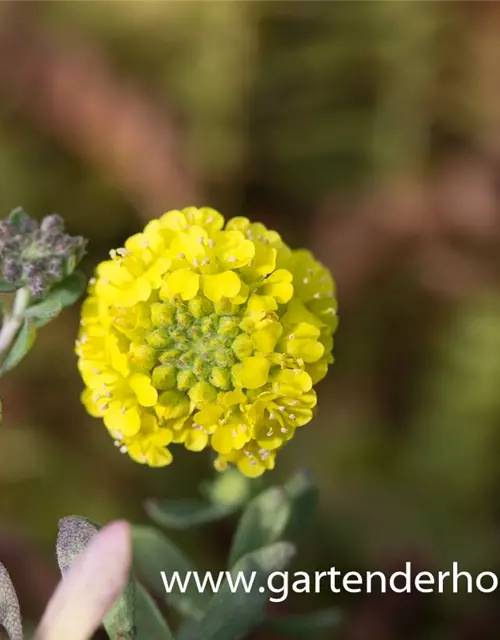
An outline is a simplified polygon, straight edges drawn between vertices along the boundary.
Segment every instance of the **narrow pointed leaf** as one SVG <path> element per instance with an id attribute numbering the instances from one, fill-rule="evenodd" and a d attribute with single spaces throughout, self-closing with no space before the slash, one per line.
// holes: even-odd
<path id="1" fill-rule="evenodd" d="M 162 598 L 166 597 L 168 602 L 186 616 L 198 618 L 203 615 L 204 609 L 210 598 L 209 594 L 200 593 L 194 584 L 189 583 L 185 593 L 178 590 L 170 594 L 165 594 L 165 589 L 161 575 L 161 570 L 170 576 L 177 571 L 182 578 L 192 572 L 198 571 L 195 563 L 164 535 L 153 527 L 143 526 L 136 526 L 132 528 L 133 542 L 134 566 L 140 579 L 152 592 Z"/>
<path id="2" fill-rule="evenodd" d="M 0 293 L 12 293 L 19 289 L 22 285 L 21 283 L 13 283 L 9 281 L 0 278 Z"/>
<path id="3" fill-rule="evenodd" d="M 234 536 L 229 556 L 229 566 L 231 567 L 243 556 L 254 550 L 277 542 L 283 538 L 283 533 L 290 519 L 291 505 L 282 487 L 271 487 L 261 493 L 250 501 L 239 522 Z"/>
<path id="4" fill-rule="evenodd" d="M 239 558 L 253 550 L 273 543 L 283 539 L 290 540 L 294 542 L 299 538 L 301 533 L 309 527 L 314 512 L 317 506 L 317 489 L 307 472 L 300 472 L 295 475 L 282 487 L 270 487 L 259 494 L 249 502 L 239 522 L 233 540 L 229 556 L 229 566 L 233 565 Z"/>
<path id="5" fill-rule="evenodd" d="M 36 333 L 35 325 L 27 319 L 23 324 L 9 352 L 0 366 L 0 375 L 14 368 L 25 356 L 34 344 Z"/>
<path id="6" fill-rule="evenodd" d="M 246 637 L 250 631 L 262 623 L 265 618 L 267 602 L 270 594 L 267 588 L 268 577 L 272 572 L 284 570 L 295 553 L 295 546 L 286 542 L 280 542 L 251 552 L 239 560 L 231 571 L 233 583 L 232 589 L 228 579 L 213 597 L 208 605 L 205 616 L 198 622 L 193 621 L 185 624 L 180 630 L 178 636 L 179 640 L 240 640 Z M 235 589 L 235 581 L 240 571 L 245 575 L 251 589 L 245 589 L 240 583 L 239 588 Z M 255 578 L 250 586 L 253 574 Z"/>
<path id="7" fill-rule="evenodd" d="M 166 501 L 148 500 L 145 505 L 146 511 L 153 521 L 164 528 L 177 529 L 179 530 L 219 520 L 226 517 L 237 510 L 238 504 L 211 504 L 207 502 L 199 501 Z"/>
<path id="8" fill-rule="evenodd" d="M 59 306 L 62 309 L 73 305 L 80 297 L 84 292 L 86 284 L 86 278 L 81 272 L 74 272 L 63 280 L 52 287 L 44 301 L 30 308 L 31 310 L 42 309 L 42 311 Z"/>
<path id="9" fill-rule="evenodd" d="M 45 300 L 45 301 L 28 308 L 25 313 L 25 317 L 33 319 L 34 323 L 37 327 L 43 326 L 49 322 L 59 314 L 62 309 L 62 305 L 57 300 Z"/>
<path id="10" fill-rule="evenodd" d="M 166 622 L 156 604 L 148 593 L 140 583 L 136 582 L 135 621 L 135 634 L 132 636 L 133 640 L 174 640 L 174 637 Z M 119 635 L 116 639 L 122 640 Z"/>
<path id="11" fill-rule="evenodd" d="M 294 541 L 298 540 L 304 532 L 308 530 L 312 522 L 319 503 L 319 493 L 318 488 L 307 470 L 302 470 L 293 475 L 284 485 L 285 493 L 292 504 L 291 516 L 283 535 L 287 539 Z"/>

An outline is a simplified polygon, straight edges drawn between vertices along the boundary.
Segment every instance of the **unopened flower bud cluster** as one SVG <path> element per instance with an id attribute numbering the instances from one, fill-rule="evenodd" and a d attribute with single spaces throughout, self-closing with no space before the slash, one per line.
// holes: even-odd
<path id="1" fill-rule="evenodd" d="M 0 278 L 15 289 L 27 286 L 33 298 L 42 298 L 52 286 L 71 273 L 85 253 L 86 240 L 79 236 L 71 236 L 65 233 L 63 220 L 60 216 L 53 214 L 46 217 L 39 223 L 21 209 L 15 209 L 6 220 L 0 221 Z"/>

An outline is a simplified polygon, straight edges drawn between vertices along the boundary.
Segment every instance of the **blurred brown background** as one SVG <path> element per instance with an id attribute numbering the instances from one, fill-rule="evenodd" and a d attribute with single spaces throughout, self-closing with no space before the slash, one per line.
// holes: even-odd
<path id="1" fill-rule="evenodd" d="M 297 569 L 397 570 L 410 559 L 416 567 L 447 571 L 455 560 L 467 571 L 500 570 L 500 155 L 500 3 L 491 2 L 372 2 L 146 2 L 0 2 L 0 213 L 21 205 L 37 217 L 55 211 L 64 216 L 71 232 L 90 238 L 86 272 L 151 218 L 171 208 L 208 203 L 228 216 L 246 215 L 278 229 L 291 246 L 308 245 L 331 269 L 338 283 L 341 322 L 335 347 L 336 363 L 320 390 L 320 414 L 283 452 L 268 484 L 281 481 L 300 465 L 312 469 L 321 487 L 321 513 L 297 560 Z M 143 468 L 117 453 L 100 422 L 87 417 L 79 401 L 80 386 L 73 349 L 79 312 L 74 307 L 42 331 L 30 357 L 0 385 L 6 414 L 0 435 L 0 555 L 14 575 L 26 615 L 37 617 L 57 576 L 53 552 L 58 517 L 76 512 L 103 522 L 120 516 L 144 523 L 144 497 L 191 497 L 210 471 L 207 456 L 179 452 L 173 466 L 159 471 Z M 500 595 L 334 596 L 325 592 L 320 596 L 294 596 L 284 606 L 294 612 L 332 603 L 345 606 L 345 621 L 335 636 L 346 640 L 460 640 L 498 637 Z M 233 522 L 174 537 L 208 568 L 222 564 Z"/>

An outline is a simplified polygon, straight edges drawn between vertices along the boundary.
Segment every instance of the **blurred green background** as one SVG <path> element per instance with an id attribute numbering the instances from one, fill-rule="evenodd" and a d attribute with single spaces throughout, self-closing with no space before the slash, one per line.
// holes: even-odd
<path id="1" fill-rule="evenodd" d="M 453 560 L 471 572 L 500 570 L 500 190 L 500 4 L 492 2 L 373 2 L 148 2 L 0 2 L 0 213 L 21 205 L 37 218 L 54 211 L 65 217 L 70 231 L 90 238 L 84 269 L 90 275 L 94 265 L 150 219 L 173 207 L 208 204 L 228 216 L 246 215 L 279 230 L 290 246 L 309 246 L 331 269 L 339 286 L 340 322 L 332 371 L 319 388 L 319 416 L 280 454 L 276 471 L 264 479 L 267 484 L 285 480 L 297 467 L 311 468 L 321 488 L 321 509 L 296 562 L 296 570 L 398 570 L 409 560 L 418 569 L 449 571 Z M 38 616 L 57 578 L 53 550 L 58 518 L 75 512 L 103 522 L 119 516 L 147 523 L 142 505 L 145 497 L 193 497 L 201 480 L 211 477 L 208 456 L 179 452 L 173 465 L 163 470 L 146 469 L 119 455 L 101 424 L 84 413 L 73 347 L 79 322 L 77 306 L 43 329 L 30 356 L 0 384 L 6 414 L 0 435 L 0 556 L 12 572 L 27 616 Z M 500 595 L 333 595 L 324 591 L 320 596 L 293 596 L 283 606 L 290 611 L 305 611 L 325 603 L 345 606 L 345 620 L 334 636 L 347 640 L 458 639 L 497 638 L 500 621 Z M 234 523 L 229 521 L 175 537 L 209 569 L 223 562 Z"/>

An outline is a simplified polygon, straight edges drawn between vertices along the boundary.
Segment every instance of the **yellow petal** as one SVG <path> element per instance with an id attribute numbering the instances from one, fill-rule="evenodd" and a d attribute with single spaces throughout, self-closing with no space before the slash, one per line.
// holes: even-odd
<path id="1" fill-rule="evenodd" d="M 302 358 L 307 363 L 315 362 L 323 356 L 325 349 L 323 344 L 315 340 L 309 339 L 297 339 L 295 340 L 287 341 L 286 348 L 286 352 L 293 357 Z"/>
<path id="2" fill-rule="evenodd" d="M 245 394 L 240 390 L 233 390 L 235 391 L 230 391 L 224 394 L 222 401 L 225 407 L 229 407 L 237 404 L 241 404 L 245 402 L 247 398 Z"/>
<path id="3" fill-rule="evenodd" d="M 162 227 L 176 231 L 184 229 L 188 225 L 185 217 L 180 211 L 176 210 L 172 210 L 162 215 L 159 220 Z"/>
<path id="4" fill-rule="evenodd" d="M 270 353 L 273 352 L 277 342 L 282 332 L 282 326 L 277 322 L 273 322 L 266 327 L 252 333 L 251 338 L 253 344 L 256 350 L 266 353 Z"/>
<path id="5" fill-rule="evenodd" d="M 156 431 L 150 436 L 151 443 L 157 447 L 164 447 L 172 442 L 173 434 L 172 430 L 167 428 L 158 427 Z"/>
<path id="6" fill-rule="evenodd" d="M 186 449 L 197 452 L 202 451 L 207 446 L 209 438 L 208 434 L 201 430 L 190 429 L 187 434 L 184 443 Z"/>
<path id="7" fill-rule="evenodd" d="M 141 426 L 141 422 L 139 410 L 137 407 L 133 407 L 126 409 L 117 402 L 104 414 L 104 422 L 109 431 L 114 432 L 118 432 L 125 437 L 129 437 L 133 436 L 139 432 Z"/>
<path id="8" fill-rule="evenodd" d="M 248 299 L 249 291 L 250 293 L 250 288 L 246 283 L 242 282 L 241 281 L 241 286 L 239 291 L 237 295 L 231 299 L 231 302 L 238 305 L 243 304 Z"/>
<path id="9" fill-rule="evenodd" d="M 267 470 L 261 462 L 254 459 L 251 459 L 243 455 L 238 461 L 237 466 L 240 472 L 244 475 L 251 478 L 255 478 L 260 476 Z"/>
<path id="10" fill-rule="evenodd" d="M 286 303 L 292 298 L 293 294 L 292 274 L 288 271 L 284 269 L 278 269 L 267 278 L 260 290 L 265 295 L 273 296 L 279 303 Z"/>
<path id="11" fill-rule="evenodd" d="M 134 374 L 128 379 L 130 386 L 134 392 L 140 404 L 145 407 L 150 407 L 156 405 L 158 398 L 158 393 L 151 383 L 151 379 L 146 374 Z"/>
<path id="12" fill-rule="evenodd" d="M 169 449 L 165 448 L 157 448 L 155 447 L 146 453 L 147 463 L 152 467 L 161 467 L 170 465 L 173 461 L 173 457 Z"/>
<path id="13" fill-rule="evenodd" d="M 274 248 L 266 244 L 258 242 L 256 245 L 255 255 L 252 261 L 252 268 L 260 275 L 266 275 L 270 273 L 275 269 L 277 252 Z"/>
<path id="14" fill-rule="evenodd" d="M 199 281 L 200 277 L 198 273 L 186 268 L 174 271 L 167 276 L 164 287 L 162 287 L 161 293 L 167 298 L 173 297 L 180 294 L 183 300 L 189 300 L 195 297 L 199 289 Z"/>
<path id="15" fill-rule="evenodd" d="M 237 230 L 229 230 L 227 231 L 222 231 L 214 235 L 214 239 L 216 244 L 216 254 L 219 261 L 226 269 L 237 268 L 248 265 L 254 256 L 255 252 L 255 247 L 253 242 L 245 238 L 243 234 Z"/>
<path id="16" fill-rule="evenodd" d="M 218 302 L 224 297 L 229 298 L 233 298 L 239 293 L 241 286 L 241 281 L 238 275 L 232 271 L 226 271 L 220 274 L 203 276 L 203 290 L 207 298 L 213 302 Z"/>
<path id="17" fill-rule="evenodd" d="M 215 426 L 223 414 L 224 413 L 224 409 L 218 405 L 212 404 L 213 405 L 208 405 L 198 412 L 194 414 L 193 419 L 195 423 L 200 425 L 209 429 Z"/>
<path id="18" fill-rule="evenodd" d="M 211 445 L 214 450 L 218 453 L 224 455 L 230 452 L 233 448 L 233 439 L 230 427 L 226 426 L 219 426 L 215 431 L 211 438 Z"/>
<path id="19" fill-rule="evenodd" d="M 250 389 L 255 389 L 267 383 L 270 366 L 270 364 L 266 358 L 258 356 L 246 358 L 243 363 L 235 365 L 232 370 L 236 383 L 239 386 Z"/>
<path id="20" fill-rule="evenodd" d="M 298 369 L 294 370 L 288 369 L 280 370 L 274 377 L 273 382 L 273 390 L 281 395 L 295 397 L 300 396 L 302 393 L 307 392 L 312 388 L 312 381 L 310 376 L 305 371 Z"/>
<path id="21" fill-rule="evenodd" d="M 158 416 L 164 420 L 168 420 L 185 417 L 189 414 L 189 400 L 187 396 L 180 391 L 174 390 L 166 391 L 159 396 L 157 404 L 155 406 L 155 410 Z"/>
<path id="22" fill-rule="evenodd" d="M 277 310 L 277 305 L 275 299 L 271 296 L 252 295 L 249 299 L 247 305 L 247 314 L 251 315 L 255 314 L 259 319 L 261 318 L 270 312 Z"/>
<path id="23" fill-rule="evenodd" d="M 209 207 L 195 208 L 197 207 L 189 207 L 182 210 L 182 212 L 190 224 L 194 224 L 202 227 L 211 233 L 218 231 L 224 226 L 224 217 L 217 211 Z"/>

